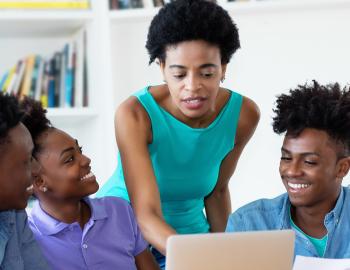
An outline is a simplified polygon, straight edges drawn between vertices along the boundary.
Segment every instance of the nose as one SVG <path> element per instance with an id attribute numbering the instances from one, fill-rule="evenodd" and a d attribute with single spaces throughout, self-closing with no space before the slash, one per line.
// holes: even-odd
<path id="1" fill-rule="evenodd" d="M 81 165 L 84 167 L 89 166 L 91 162 L 91 159 L 83 154 L 81 156 Z"/>
<path id="2" fill-rule="evenodd" d="M 186 79 L 185 82 L 185 84 L 186 90 L 191 91 L 195 91 L 201 88 L 201 82 L 200 78 L 199 78 L 194 74 L 189 74 Z"/>
<path id="3" fill-rule="evenodd" d="M 298 177 L 302 175 L 303 173 L 302 169 L 301 168 L 300 163 L 297 161 L 292 161 L 285 164 L 281 164 L 280 166 L 281 174 L 290 178 Z"/>

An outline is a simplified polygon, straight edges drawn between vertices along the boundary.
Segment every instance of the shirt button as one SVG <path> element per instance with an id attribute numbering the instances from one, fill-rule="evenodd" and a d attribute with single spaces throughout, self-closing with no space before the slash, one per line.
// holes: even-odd
<path id="1" fill-rule="evenodd" d="M 89 246 L 85 243 L 81 246 L 85 249 L 89 248 L 87 247 Z"/>

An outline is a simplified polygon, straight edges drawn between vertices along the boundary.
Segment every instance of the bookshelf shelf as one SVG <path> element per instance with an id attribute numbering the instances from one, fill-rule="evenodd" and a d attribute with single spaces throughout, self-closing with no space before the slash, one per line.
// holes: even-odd
<path id="1" fill-rule="evenodd" d="M 333 8 L 350 8 L 350 1 L 346 0 L 305 0 L 301 1 L 289 0 L 269 0 L 259 1 L 253 0 L 251 1 L 227 2 L 222 4 L 223 8 L 224 8 L 233 14 L 236 13 L 251 13 L 255 14 L 261 12 L 261 13 L 268 12 L 280 12 L 287 11 L 285 12 L 296 11 L 306 11 L 309 9 L 320 9 L 318 10 Z"/>
<path id="2" fill-rule="evenodd" d="M 47 112 L 48 117 L 53 124 L 58 127 L 64 129 L 64 127 L 69 126 L 74 126 L 74 125 L 78 126 L 82 124 L 83 123 L 89 122 L 93 119 L 97 118 L 98 117 L 98 113 L 95 109 L 89 108 L 48 108 L 48 114 Z"/>
<path id="3" fill-rule="evenodd" d="M 255 0 L 227 2 L 218 0 L 223 8 L 233 14 L 253 14 L 269 12 L 276 12 L 297 10 L 304 11 L 308 9 L 313 9 L 346 8 L 350 8 L 350 1 L 346 0 L 305 0 L 301 1 L 289 0 L 269 0 L 259 1 Z M 109 17 L 113 23 L 115 23 L 136 20 L 147 20 L 153 17 L 158 12 L 159 8 L 136 8 L 134 9 L 113 10 L 109 12 Z"/>
<path id="4" fill-rule="evenodd" d="M 159 8 L 138 8 L 136 9 L 135 9 L 113 10 L 109 12 L 109 17 L 112 22 L 117 23 L 121 21 L 125 22 L 127 20 L 133 21 L 134 20 L 146 20 L 150 19 L 158 12 Z"/>
<path id="5" fill-rule="evenodd" d="M 17 11 L 9 11 L 5 10 L 0 12 L 0 33 L 1 37 L 16 37 L 20 36 L 21 38 L 26 37 L 32 38 L 39 37 L 56 37 L 65 35 L 76 31 L 93 20 L 94 16 L 92 11 L 39 11 L 27 11 L 23 10 Z M 51 30 L 55 29 L 55 31 Z"/>
<path id="6" fill-rule="evenodd" d="M 95 109 L 89 108 L 47 108 L 48 114 L 49 117 L 57 118 L 62 117 L 62 118 L 67 117 L 75 117 L 84 119 L 85 118 L 94 117 L 98 115 L 97 111 Z"/>

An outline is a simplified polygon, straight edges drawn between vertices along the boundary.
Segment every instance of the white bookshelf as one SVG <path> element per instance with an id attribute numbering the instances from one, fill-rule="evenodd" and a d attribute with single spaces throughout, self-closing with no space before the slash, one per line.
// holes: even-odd
<path id="1" fill-rule="evenodd" d="M 271 111 L 275 96 L 283 91 L 314 78 L 324 83 L 337 80 L 342 83 L 349 83 L 348 66 L 350 62 L 350 37 L 349 33 L 350 19 L 350 0 L 267 0 L 265 1 L 240 1 L 221 4 L 232 16 L 239 27 L 242 47 L 233 58 L 229 65 L 224 86 L 237 91 L 255 100 L 260 107 L 262 115 L 261 121 L 255 135 L 242 156 L 231 185 L 232 203 L 234 209 L 246 202 L 259 197 L 271 197 L 284 191 L 280 183 L 277 169 L 279 157 L 280 138 L 271 132 Z M 38 11 L 12 10 L 0 11 L 0 75 L 16 63 L 18 59 L 32 53 L 48 55 L 58 49 L 78 31 L 85 27 L 87 31 L 88 78 L 89 92 L 89 107 L 76 109 L 49 109 L 48 116 L 56 125 L 76 137 L 83 146 L 85 153 L 92 158 L 92 167 L 100 183 L 104 183 L 111 174 L 116 165 L 116 149 L 113 118 L 115 109 L 121 101 L 139 89 L 150 84 L 163 83 L 157 64 L 148 65 L 148 57 L 145 44 L 149 23 L 160 8 L 120 10 L 109 11 L 107 0 L 92 0 L 92 9 L 85 11 Z M 252 163 L 255 169 L 251 171 Z"/>

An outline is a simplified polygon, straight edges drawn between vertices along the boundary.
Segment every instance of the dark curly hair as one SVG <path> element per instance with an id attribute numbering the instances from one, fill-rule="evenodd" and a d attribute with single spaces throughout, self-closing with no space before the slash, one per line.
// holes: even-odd
<path id="1" fill-rule="evenodd" d="M 273 119 L 273 130 L 278 134 L 286 132 L 290 135 L 297 136 L 306 128 L 312 128 L 325 131 L 334 141 L 343 145 L 344 151 L 341 155 L 350 156 L 350 91 L 348 86 L 342 89 L 338 83 L 331 84 L 324 86 L 314 80 L 312 84 L 299 85 L 296 89 L 290 90 L 288 95 L 284 94 L 278 96 L 276 103 L 276 108 L 273 110 L 276 115 Z"/>
<path id="2" fill-rule="evenodd" d="M 222 64 L 227 64 L 230 60 L 233 54 L 240 46 L 238 30 L 228 13 L 221 7 L 215 3 L 207 0 L 177 0 L 165 5 L 152 20 L 149 30 L 146 45 L 150 58 L 149 65 L 157 58 L 164 63 L 166 54 L 165 56 L 166 47 L 170 45 L 175 45 L 184 41 L 199 40 L 203 40 L 214 45 L 217 45 L 220 49 Z"/>
<path id="3" fill-rule="evenodd" d="M 46 116 L 47 110 L 43 108 L 42 103 L 27 97 L 25 97 L 20 103 L 20 108 L 25 112 L 21 120 L 24 125 L 26 126 L 30 133 L 34 142 L 34 155 L 40 151 L 40 147 L 37 143 L 37 139 L 38 139 L 40 135 L 52 128 L 54 128 L 51 123 Z"/>
<path id="4" fill-rule="evenodd" d="M 22 112 L 20 111 L 19 106 L 17 99 L 13 96 L 0 92 L 0 145 L 1 145 L 6 142 L 9 130 L 13 128 L 20 123 L 20 120 L 22 116 Z"/>

